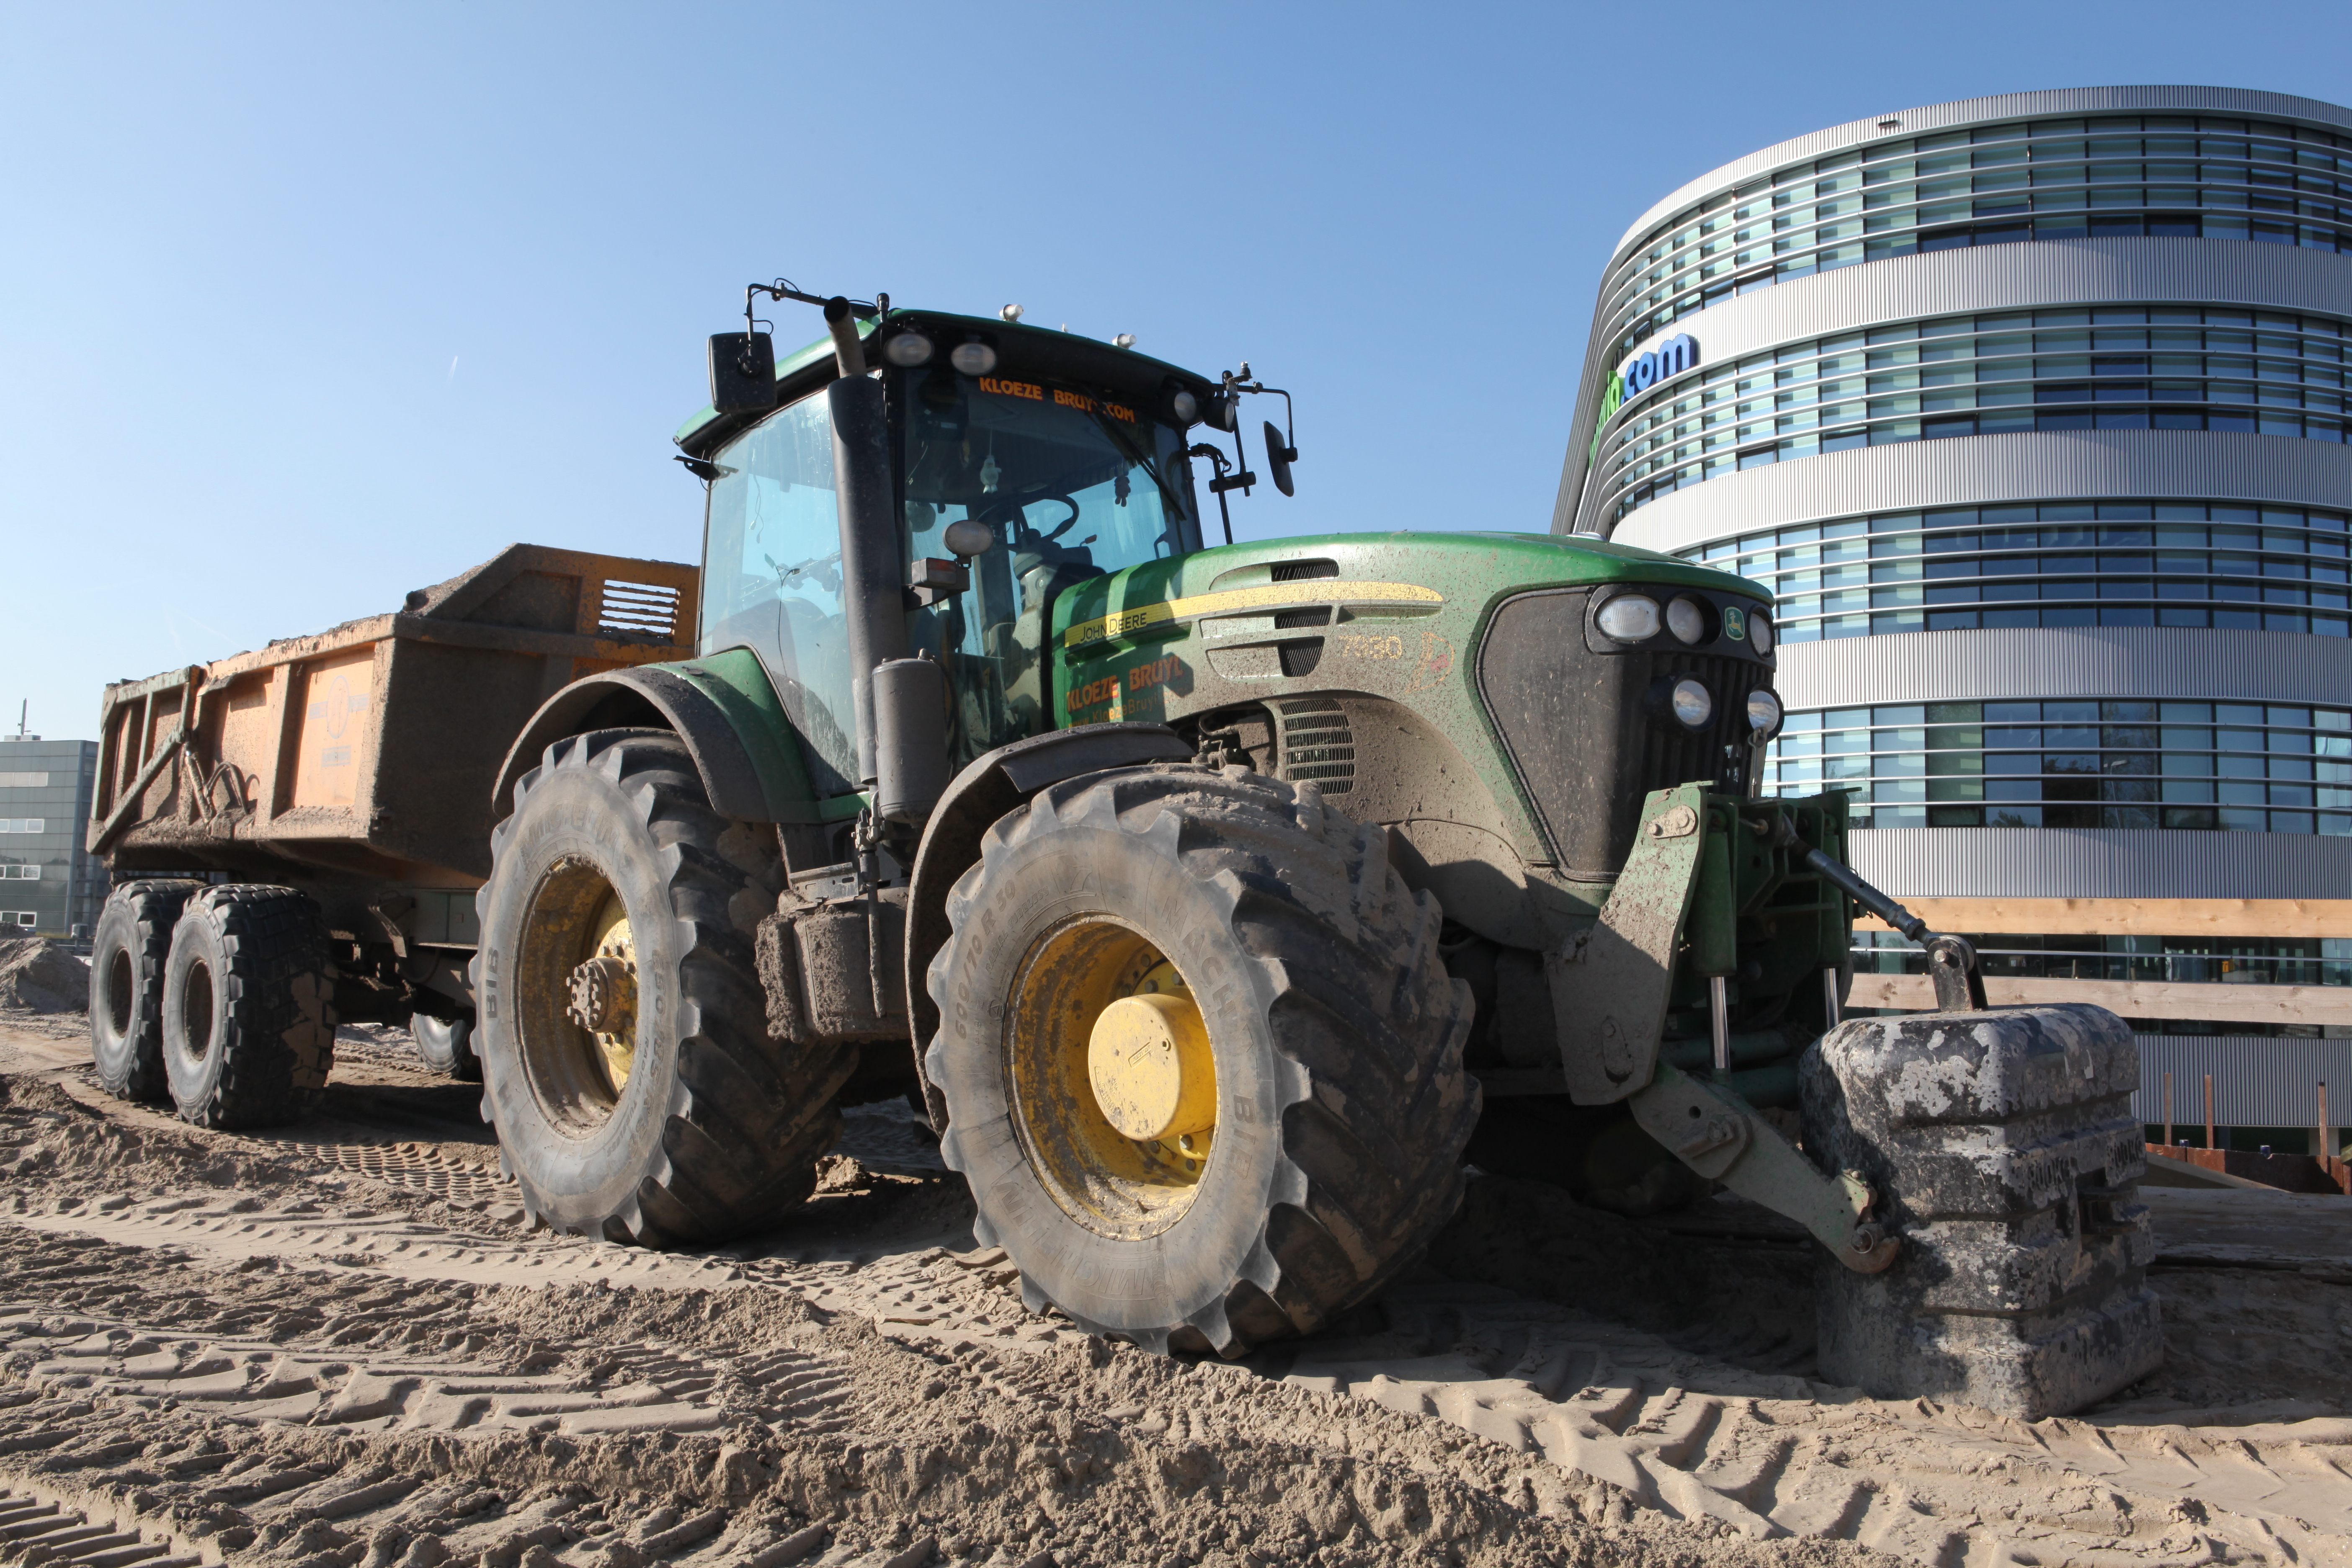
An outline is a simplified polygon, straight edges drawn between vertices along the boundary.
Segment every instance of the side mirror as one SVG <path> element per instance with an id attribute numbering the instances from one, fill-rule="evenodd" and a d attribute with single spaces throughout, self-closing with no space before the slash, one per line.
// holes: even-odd
<path id="1" fill-rule="evenodd" d="M 715 334 L 709 339 L 709 369 L 713 409 L 720 415 L 763 412 L 775 406 L 777 391 L 772 335 L 764 332 Z"/>
<path id="2" fill-rule="evenodd" d="M 1289 497 L 1295 494 L 1291 466 L 1297 460 L 1297 451 L 1285 444 L 1283 432 L 1268 421 L 1264 424 L 1264 433 L 1267 452 L 1268 468 L 1274 483 L 1283 496 Z"/>

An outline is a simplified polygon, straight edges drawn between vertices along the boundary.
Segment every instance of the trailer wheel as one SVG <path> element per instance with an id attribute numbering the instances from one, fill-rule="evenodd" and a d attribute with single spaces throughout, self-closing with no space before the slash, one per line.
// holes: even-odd
<path id="1" fill-rule="evenodd" d="M 416 1053 L 426 1067 L 460 1082 L 480 1082 L 481 1068 L 472 1044 L 473 1023 L 469 1018 L 442 1019 L 420 1013 L 412 1015 L 408 1026 Z"/>
<path id="2" fill-rule="evenodd" d="M 1449 976 L 1438 952 L 1439 910 L 1390 868 L 1385 833 L 1327 808 L 1318 792 L 1245 773 L 1178 764 L 1088 776 L 1052 786 L 995 825 L 946 905 L 954 932 L 928 972 L 943 1022 L 924 1059 L 950 1110 L 942 1155 L 971 1185 L 981 1240 L 1007 1249 L 1033 1311 L 1052 1303 L 1091 1331 L 1122 1335 L 1150 1348 L 1242 1353 L 1255 1342 L 1313 1330 L 1383 1286 L 1457 1210 L 1464 1179 L 1460 1161 L 1481 1100 L 1461 1061 L 1473 1008 L 1468 985 Z"/>
<path id="3" fill-rule="evenodd" d="M 2147 1208 L 2138 1201 L 2145 1137 L 2131 1103 L 2139 1080 L 2136 1039 L 2125 1021 L 2097 1006 L 2065 1005 L 1850 1020 L 1808 1050 L 1801 1066 L 1806 1147 L 1831 1171 L 1857 1170 L 1880 1196 L 1880 1221 L 1902 1236 L 1903 1252 L 1885 1272 L 1861 1275 L 1823 1256 L 1817 1273 L 1821 1375 L 1882 1397 L 1957 1399 L 2029 1421 L 2073 1412 L 2153 1372 L 2164 1355 L 2158 1300 L 2145 1276 L 2155 1249 Z"/>
<path id="4" fill-rule="evenodd" d="M 163 1058 L 162 1019 L 164 974 L 173 928 L 187 900 L 202 885 L 192 881 L 142 880 L 121 884 L 110 892 L 97 925 L 91 955 L 89 1013 L 92 1058 L 101 1086 L 118 1098 L 152 1104 L 169 1100 L 169 1087 Z"/>
<path id="5" fill-rule="evenodd" d="M 766 1225 L 813 1190 L 815 1161 L 837 1140 L 841 1121 L 833 1099 L 859 1059 L 855 1045 L 797 1046 L 771 1037 L 753 949 L 757 920 L 773 911 L 778 858 L 771 836 L 735 832 L 713 810 L 685 745 L 667 731 L 613 730 L 557 741 L 517 786 L 515 812 L 492 833 L 492 874 L 479 895 L 481 941 L 472 974 L 478 1008 L 473 1040 L 484 1070 L 483 1117 L 497 1127 L 503 1163 L 534 1219 L 557 1229 L 655 1247 L 723 1239 Z"/>
<path id="6" fill-rule="evenodd" d="M 293 888 L 240 884 L 205 888 L 189 900 L 173 931 L 162 998 L 162 1054 L 171 1094 L 182 1118 L 197 1126 L 220 1129 L 257 1128 L 292 1121 L 316 1106 L 332 1067 L 334 1026 L 323 927 L 317 903 Z"/>

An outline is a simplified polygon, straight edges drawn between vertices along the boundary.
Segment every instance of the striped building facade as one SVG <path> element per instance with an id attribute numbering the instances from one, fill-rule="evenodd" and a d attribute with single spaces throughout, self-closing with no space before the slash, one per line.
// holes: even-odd
<path id="1" fill-rule="evenodd" d="M 2140 87 L 2024 93 L 1890 113 L 1769 147 L 1690 183 L 1632 226 L 1606 269 L 1553 526 L 1723 564 L 1774 588 L 1787 726 L 1773 749 L 1768 791 L 1854 790 L 1858 868 L 1986 951 L 1995 998 L 2098 1000 L 2128 1016 L 2179 1081 L 2214 1071 L 2242 1142 L 2292 1132 L 2296 1080 L 2352 1031 L 2352 612 L 2346 596 L 2352 498 L 2352 110 L 2313 100 L 2220 89 Z M 1856 1005 L 1926 1005 L 1918 963 L 1891 932 L 1869 933 Z"/>

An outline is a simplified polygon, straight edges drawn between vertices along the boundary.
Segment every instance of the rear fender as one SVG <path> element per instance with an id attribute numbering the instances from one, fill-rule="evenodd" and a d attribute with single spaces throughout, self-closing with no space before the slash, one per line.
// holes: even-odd
<path id="1" fill-rule="evenodd" d="M 544 703 L 513 743 L 499 772 L 492 800 L 492 820 L 501 820 L 512 812 L 514 785 L 555 741 L 601 729 L 637 726 L 663 727 L 677 732 L 689 752 L 714 810 L 723 816 L 751 823 L 813 823 L 821 819 L 788 718 L 755 654 L 738 647 L 709 658 L 607 671 L 575 681 Z"/>
<path id="2" fill-rule="evenodd" d="M 920 1070 L 922 1047 L 940 1026 L 940 1015 L 925 983 L 929 963 L 951 933 L 945 909 L 948 894 L 963 873 L 980 859 L 982 840 L 991 826 L 1049 785 L 1087 773 L 1157 763 L 1192 761 L 1194 749 L 1164 725 L 1138 722 L 1110 722 L 1080 726 L 1016 742 L 979 757 L 955 777 L 926 825 L 914 864 L 908 911 L 905 976 L 917 1080 L 921 1083 L 933 1130 L 943 1132 L 947 1121 L 943 1099 Z"/>

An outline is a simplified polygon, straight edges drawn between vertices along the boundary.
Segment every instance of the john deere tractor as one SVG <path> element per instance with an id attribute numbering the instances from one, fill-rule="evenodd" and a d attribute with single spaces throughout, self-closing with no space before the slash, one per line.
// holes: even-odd
<path id="1" fill-rule="evenodd" d="M 589 676 L 546 702 L 505 763 L 475 980 L 488 1115 L 531 1213 L 547 1225 L 652 1247 L 709 1242 L 768 1225 L 807 1195 L 845 1105 L 908 1095 L 971 1190 L 980 1239 L 1009 1253 L 1029 1305 L 1152 1348 L 1236 1355 L 1365 1300 L 1420 1253 L 1461 1204 L 1466 1166 L 1560 1183 L 1589 1204 L 1638 1215 L 1727 1188 L 1796 1220 L 1822 1244 L 1824 1371 L 1884 1393 L 1957 1394 L 2032 1415 L 2073 1406 L 2138 1377 L 2158 1355 L 2129 1032 L 2095 1008 L 1986 1009 L 1965 941 L 1931 934 L 1844 868 L 1844 797 L 1762 798 L 1757 761 L 1780 723 L 1769 595 L 1742 579 L 1599 540 L 1500 531 L 1382 531 L 1207 547 L 1196 475 L 1223 509 L 1234 488 L 1291 489 L 1292 426 L 1265 424 L 1266 476 L 1248 472 L 1241 412 L 1262 382 L 1197 374 L 1117 344 L 994 319 L 818 299 L 780 282 L 746 292 L 824 307 L 828 336 L 780 363 L 755 322 L 711 340 L 712 402 L 676 438 L 709 493 L 698 657 Z M 1838 1025 L 1856 901 L 1927 942 L 1945 1012 Z"/>

